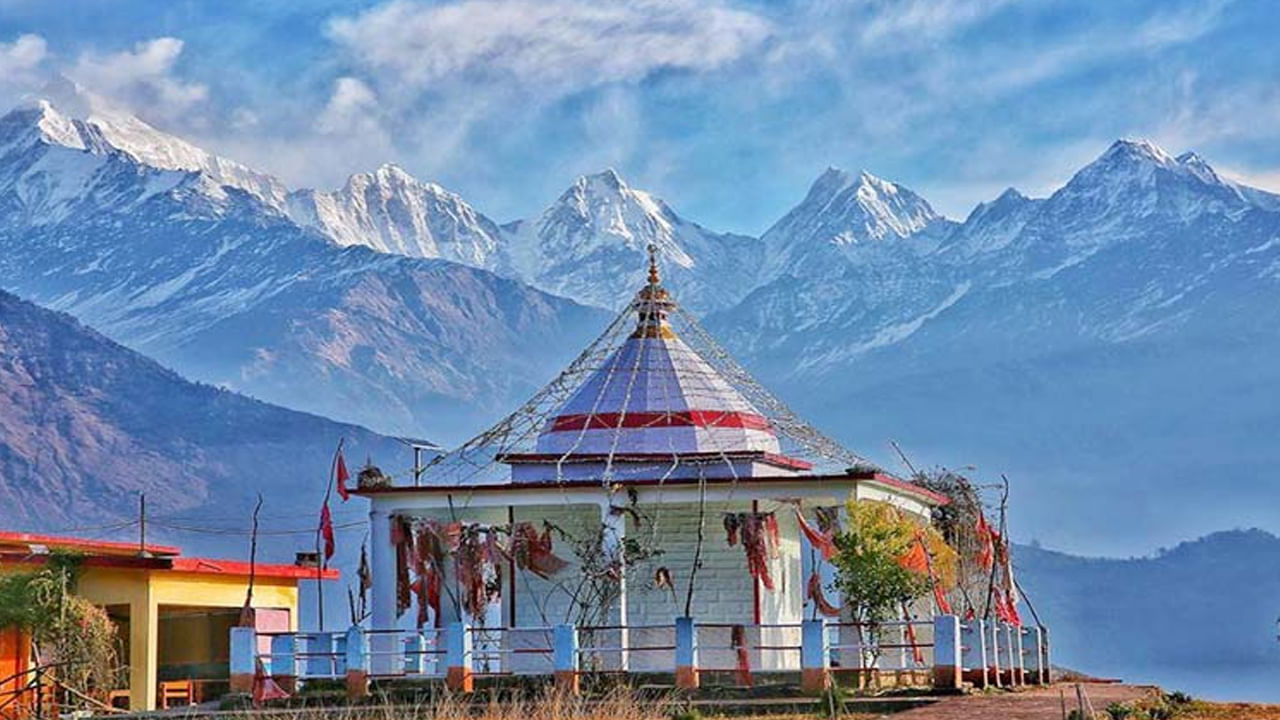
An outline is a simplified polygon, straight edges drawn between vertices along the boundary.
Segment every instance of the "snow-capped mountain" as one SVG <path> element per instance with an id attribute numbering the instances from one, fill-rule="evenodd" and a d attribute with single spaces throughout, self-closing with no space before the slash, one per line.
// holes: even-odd
<path id="1" fill-rule="evenodd" d="M 492 271 L 585 304 L 612 309 L 627 303 L 641 277 L 648 245 L 656 245 L 663 258 L 667 282 L 676 289 L 684 305 L 697 313 L 730 307 L 754 287 L 762 255 L 760 242 L 754 238 L 710 231 L 677 215 L 665 202 L 629 185 L 614 169 L 578 178 L 552 205 L 536 217 L 499 226 L 460 197 L 435 184 L 419 181 L 402 169 L 388 164 L 371 173 L 353 175 L 344 188 L 333 192 L 302 190 L 288 195 L 287 212 L 294 221 L 322 233 L 343 246 L 360 245 L 382 252 L 427 258 L 440 258 Z"/>
<path id="2" fill-rule="evenodd" d="M 433 183 L 421 182 L 396 165 L 384 165 L 373 172 L 353 175 L 342 189 L 332 192 L 301 190 L 288 195 L 289 216 L 302 225 L 316 229 L 344 246 L 364 245 L 379 251 L 415 257 L 445 259 L 480 268 L 494 269 L 498 266 L 501 233 L 496 223 L 475 210 L 460 197 Z"/>
<path id="3" fill-rule="evenodd" d="M 1109 524 L 1112 543 L 1123 537 L 1162 538 L 1247 522 L 1274 526 L 1280 518 L 1267 512 L 1265 469 L 1280 461 L 1272 439 L 1280 432 L 1280 365 L 1274 362 L 1280 343 L 1280 217 L 1271 194 L 1227 181 L 1195 155 L 1173 156 L 1148 142 L 1120 140 L 1046 199 L 1032 200 L 1011 191 L 980 207 L 925 253 L 863 253 L 812 282 L 769 282 L 736 307 L 707 319 L 710 329 L 803 412 L 856 446 L 873 450 L 891 436 L 926 456 L 1002 470 L 1035 484 L 1018 518 L 1047 542 L 1079 544 L 1078 528 L 1056 522 L 1067 512 Z M 1239 477 L 1226 498 L 1220 484 L 1197 482 L 1197 477 Z M 804 243 L 805 235 L 774 241 Z"/>
<path id="4" fill-rule="evenodd" d="M 755 284 L 755 274 L 761 260 L 761 244 L 753 238 L 712 232 L 677 215 L 666 203 L 644 191 L 632 188 L 613 170 L 579 178 L 539 217 L 506 225 L 508 262 L 515 276 L 539 288 L 600 307 L 617 308 L 629 301 L 642 277 L 647 246 L 656 245 L 664 264 L 664 281 L 673 287 L 683 305 L 698 313 L 728 307 L 743 297 Z"/>
<path id="5" fill-rule="evenodd" d="M 814 181 L 803 201 L 764 233 L 765 259 L 761 280 L 766 283 L 782 276 L 811 277 L 841 268 L 849 261 L 859 262 L 869 253 L 906 251 L 917 253 L 931 251 L 950 223 L 935 212 L 925 200 L 910 190 L 864 171 L 855 175 L 836 168 L 828 168 Z M 896 242 L 911 238 L 909 243 Z"/>
<path id="6" fill-rule="evenodd" d="M 363 247 L 342 248 L 319 233 L 302 227 L 252 192 L 222 183 L 202 170 L 184 171 L 149 166 L 132 153 L 107 145 L 86 146 L 93 124 L 69 119 L 46 103 L 20 109 L 0 119 L 0 286 L 50 307 L 70 313 L 114 339 L 166 363 L 193 378 L 230 387 L 267 400 L 388 431 L 453 439 L 522 398 L 568 360 L 603 322 L 601 314 L 481 270 L 452 263 L 375 252 Z M 524 347 L 532 334 L 546 339 L 535 347 Z"/>
<path id="7" fill-rule="evenodd" d="M 112 101 L 92 93 L 60 77 L 46 86 L 43 96 L 16 108 L 14 112 L 28 117 L 20 122 L 28 128 L 29 136 L 23 139 L 5 131 L 0 142 L 17 139 L 20 143 L 40 139 L 54 145 L 81 150 L 95 155 L 122 154 L 148 168 L 200 173 L 218 186 L 232 187 L 250 193 L 266 204 L 278 210 L 283 210 L 286 190 L 282 183 L 271 175 L 254 170 L 240 163 L 218 156 L 179 138 L 161 131 L 114 105 Z"/>

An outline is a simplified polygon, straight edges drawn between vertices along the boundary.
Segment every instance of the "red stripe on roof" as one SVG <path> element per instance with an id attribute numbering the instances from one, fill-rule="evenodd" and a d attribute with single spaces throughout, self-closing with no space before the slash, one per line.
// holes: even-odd
<path id="1" fill-rule="evenodd" d="M 172 560 L 171 570 L 177 572 L 238 576 L 247 577 L 250 573 L 250 562 L 192 557 L 188 558 L 180 557 Z M 328 569 L 318 572 L 315 568 L 284 564 L 257 563 L 253 569 L 255 577 L 282 579 L 320 579 L 331 580 L 338 579 L 340 575 L 337 569 Z"/>
<path id="2" fill-rule="evenodd" d="M 766 418 L 758 414 L 734 411 L 704 410 L 688 410 L 683 411 L 604 413 L 565 415 L 554 417 L 549 432 L 600 429 L 682 427 L 727 428 L 739 428 L 772 432 L 771 426 Z"/>
<path id="3" fill-rule="evenodd" d="M 0 531 L 0 545 L 16 544 L 27 545 L 41 545 L 56 549 L 68 548 L 83 551 L 87 553 L 96 552 L 109 554 L 124 553 L 136 553 L 139 549 L 138 543 L 94 540 L 80 538 L 21 532 Z M 180 553 L 179 547 L 147 544 L 145 550 L 154 555 L 176 555 Z"/>
<path id="4" fill-rule="evenodd" d="M 799 470 L 810 470 L 813 466 L 809 461 L 780 454 L 754 450 L 732 450 L 723 452 L 661 453 L 581 453 L 511 453 L 501 454 L 496 457 L 497 461 L 508 464 L 531 463 L 554 464 L 576 464 L 605 462 L 612 458 L 613 462 L 650 462 L 694 464 L 722 463 L 725 459 L 756 461 L 780 467 Z"/>

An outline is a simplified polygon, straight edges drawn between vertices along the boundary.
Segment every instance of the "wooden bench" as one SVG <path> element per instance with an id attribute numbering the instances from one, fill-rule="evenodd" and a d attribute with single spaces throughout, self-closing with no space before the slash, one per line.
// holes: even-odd
<path id="1" fill-rule="evenodd" d="M 172 707 L 171 703 L 176 701 L 178 705 L 194 705 L 194 696 L 193 683 L 189 680 L 175 680 L 173 681 L 162 681 L 159 685 L 160 695 L 159 699 L 161 709 L 168 709 Z"/>

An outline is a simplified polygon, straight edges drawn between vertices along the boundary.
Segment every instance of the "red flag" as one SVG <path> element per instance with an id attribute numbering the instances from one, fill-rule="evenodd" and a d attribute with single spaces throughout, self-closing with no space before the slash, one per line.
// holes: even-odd
<path id="1" fill-rule="evenodd" d="M 255 672 L 252 687 L 252 703 L 255 708 L 260 708 L 266 701 L 286 699 L 290 697 L 289 693 L 282 689 L 266 672 L 262 660 L 258 659 L 255 664 Z"/>
<path id="2" fill-rule="evenodd" d="M 334 528 L 331 515 L 327 501 L 322 506 L 320 517 L 320 532 L 324 542 L 323 553 L 325 564 L 331 559 L 335 551 L 335 545 Z"/>
<path id="3" fill-rule="evenodd" d="M 984 517 L 980 512 L 976 525 L 975 534 L 979 544 L 979 549 L 976 560 L 980 568 L 987 570 L 991 569 L 994 557 L 994 532 L 986 522 Z"/>
<path id="4" fill-rule="evenodd" d="M 340 446 L 336 458 L 336 488 L 339 495 L 345 503 L 349 498 L 349 491 L 347 487 L 347 483 L 349 476 L 342 451 Z"/>

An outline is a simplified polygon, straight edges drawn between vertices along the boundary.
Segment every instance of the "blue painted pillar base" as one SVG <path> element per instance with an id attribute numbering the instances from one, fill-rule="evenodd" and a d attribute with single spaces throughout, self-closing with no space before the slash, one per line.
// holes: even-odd
<path id="1" fill-rule="evenodd" d="M 254 677 L 256 672 L 257 634 L 255 628 L 233 627 L 230 631 L 230 692 L 235 693 L 252 693 Z"/>
<path id="2" fill-rule="evenodd" d="M 697 689 L 700 685 L 700 675 L 697 663 L 696 630 L 693 619 L 688 617 L 677 617 L 675 626 L 676 656 L 675 680 L 677 689 Z"/>
<path id="3" fill-rule="evenodd" d="M 826 639 L 825 619 L 811 619 L 802 622 L 801 653 L 801 688 L 804 693 L 821 693 L 831 687 L 831 676 L 829 666 L 829 655 Z"/>
<path id="4" fill-rule="evenodd" d="M 580 689 L 578 668 L 579 650 L 576 628 L 570 625 L 558 625 L 553 628 L 553 646 L 554 675 L 555 687 L 562 692 L 566 692 L 576 695 Z"/>
<path id="5" fill-rule="evenodd" d="M 474 691 L 474 679 L 471 665 L 472 655 L 472 638 L 468 627 L 460 622 L 454 622 L 448 626 L 445 634 L 446 646 L 446 686 L 454 692 L 470 693 Z"/>
<path id="6" fill-rule="evenodd" d="M 939 615 L 934 618 L 934 650 L 933 685 L 935 689 L 946 690 L 959 690 L 962 686 L 962 655 L 960 617 L 953 615 Z"/>

